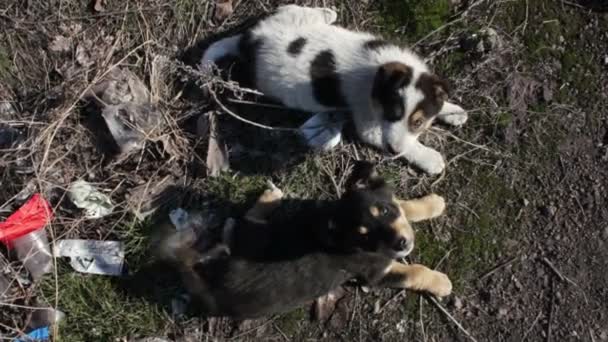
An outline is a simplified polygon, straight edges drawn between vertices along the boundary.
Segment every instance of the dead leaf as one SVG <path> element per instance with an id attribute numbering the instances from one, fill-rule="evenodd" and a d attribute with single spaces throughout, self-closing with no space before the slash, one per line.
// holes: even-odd
<path id="1" fill-rule="evenodd" d="M 104 8 L 105 0 L 95 0 L 94 3 L 94 9 L 96 12 L 100 12 L 104 11 Z"/>
<path id="2" fill-rule="evenodd" d="M 208 174 L 209 176 L 214 177 L 218 176 L 223 171 L 227 171 L 229 168 L 229 163 L 227 146 L 221 142 L 221 140 L 217 126 L 217 120 L 214 114 L 209 115 L 209 141 L 206 162 Z"/>
<path id="3" fill-rule="evenodd" d="M 233 13 L 233 0 L 218 0 L 216 3 L 214 18 L 216 22 L 221 22 L 223 21 Z"/>
<path id="4" fill-rule="evenodd" d="M 314 309 L 314 318 L 320 322 L 324 322 L 328 320 L 333 314 L 336 309 L 338 301 L 343 298 L 346 294 L 345 289 L 341 286 L 331 291 L 327 295 L 317 298 L 315 301 L 313 309 Z"/>
<path id="5" fill-rule="evenodd" d="M 71 50 L 72 43 L 72 39 L 70 38 L 65 37 L 61 35 L 56 35 L 53 40 L 49 46 L 49 50 L 56 52 L 66 52 Z"/>

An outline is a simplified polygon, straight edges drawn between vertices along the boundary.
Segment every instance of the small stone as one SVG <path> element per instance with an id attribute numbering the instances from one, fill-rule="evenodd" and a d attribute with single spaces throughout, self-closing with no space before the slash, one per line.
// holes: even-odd
<path id="1" fill-rule="evenodd" d="M 604 65 L 608 65 L 608 56 L 607 54 L 604 58 Z"/>
<path id="2" fill-rule="evenodd" d="M 522 202 L 524 207 L 527 207 L 530 203 L 528 199 L 524 198 Z"/>
<path id="3" fill-rule="evenodd" d="M 463 303 L 459 296 L 454 296 L 453 299 L 453 303 L 452 303 L 455 309 L 459 310 L 462 309 L 463 305 Z"/>
<path id="4" fill-rule="evenodd" d="M 402 334 L 406 332 L 407 325 L 407 321 L 405 320 L 401 320 L 401 321 L 397 323 L 396 328 L 398 332 Z"/>
<path id="5" fill-rule="evenodd" d="M 380 305 L 380 301 L 378 300 L 376 300 L 374 304 L 374 308 L 373 310 L 374 314 L 376 314 L 380 313 L 380 309 L 381 309 Z"/>
<path id="6" fill-rule="evenodd" d="M 508 309 L 504 307 L 503 307 L 498 310 L 498 317 L 505 317 L 508 313 Z"/>
<path id="7" fill-rule="evenodd" d="M 547 206 L 542 206 L 540 209 L 541 214 L 546 217 L 550 217 L 554 216 L 554 215 L 557 210 L 555 206 L 551 205 Z"/>

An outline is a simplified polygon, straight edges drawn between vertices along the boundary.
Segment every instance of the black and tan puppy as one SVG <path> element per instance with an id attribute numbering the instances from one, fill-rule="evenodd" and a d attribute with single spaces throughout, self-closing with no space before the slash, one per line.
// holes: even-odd
<path id="1" fill-rule="evenodd" d="M 437 217 L 444 211 L 445 205 L 443 198 L 434 194 L 419 199 L 404 201 L 398 200 L 384 180 L 374 175 L 372 166 L 364 165 L 353 173 L 348 191 L 339 199 L 311 209 L 304 209 L 286 220 L 266 221 L 271 211 L 279 205 L 282 193 L 276 189 L 266 191 L 244 218 L 236 222 L 229 256 L 217 256 L 210 258 L 193 248 L 196 237 L 192 232 L 175 232 L 167 236 L 160 249 L 164 257 L 179 269 L 185 286 L 200 302 L 208 315 L 245 318 L 284 312 L 311 301 L 348 281 L 355 278 L 368 285 L 424 291 L 437 296 L 448 296 L 453 286 L 446 275 L 417 264 L 405 265 L 394 260 L 410 253 L 414 245 L 414 232 L 409 223 Z"/>

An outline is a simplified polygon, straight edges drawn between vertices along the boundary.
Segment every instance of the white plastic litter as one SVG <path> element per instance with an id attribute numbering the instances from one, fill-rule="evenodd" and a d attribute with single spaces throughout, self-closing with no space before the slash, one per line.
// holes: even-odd
<path id="1" fill-rule="evenodd" d="M 109 197 L 95 189 L 92 185 L 85 181 L 80 180 L 75 182 L 70 186 L 68 195 L 71 201 L 79 208 L 86 210 L 86 217 L 91 218 L 99 218 L 108 215 L 113 211 L 114 207 Z"/>
<path id="2" fill-rule="evenodd" d="M 121 275 L 124 262 L 124 250 L 123 243 L 118 241 L 75 240 L 60 240 L 55 244 L 54 253 L 55 257 L 66 257 L 70 258 L 70 264 L 77 272 L 105 275 Z"/>
<path id="3" fill-rule="evenodd" d="M 316 114 L 304 123 L 299 129 L 300 133 L 302 134 L 308 145 L 318 150 L 327 151 L 335 147 L 341 142 L 342 136 L 341 132 L 345 121 L 345 114 L 342 112 L 322 112 Z"/>
<path id="4" fill-rule="evenodd" d="M 22 261 L 25 267 L 30 273 L 33 279 L 36 280 L 40 279 L 43 275 L 51 271 L 53 267 L 52 257 L 50 251 L 46 230 L 42 228 L 22 236 L 13 240 L 12 243 L 18 259 Z"/>
<path id="5" fill-rule="evenodd" d="M 187 228 L 188 228 L 187 222 L 188 224 L 189 215 L 187 211 L 181 208 L 178 208 L 173 210 L 168 214 L 172 223 L 175 227 L 177 231 L 181 231 L 186 229 Z"/>

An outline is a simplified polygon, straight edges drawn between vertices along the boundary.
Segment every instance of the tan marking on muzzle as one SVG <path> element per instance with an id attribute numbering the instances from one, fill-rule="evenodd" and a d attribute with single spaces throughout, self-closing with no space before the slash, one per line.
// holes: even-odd
<path id="1" fill-rule="evenodd" d="M 394 229 L 397 234 L 403 237 L 407 240 L 413 242 L 415 237 L 414 232 L 405 215 L 405 213 L 399 204 L 399 202 L 393 197 L 393 202 L 399 209 L 400 214 L 397 219 L 390 224 L 391 228 Z"/>

